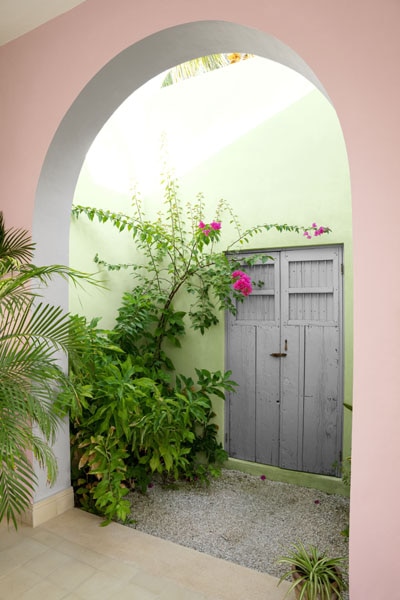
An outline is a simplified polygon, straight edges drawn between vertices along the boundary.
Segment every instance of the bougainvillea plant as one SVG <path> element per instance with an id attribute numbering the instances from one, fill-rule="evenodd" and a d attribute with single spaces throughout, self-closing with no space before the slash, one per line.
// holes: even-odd
<path id="1" fill-rule="evenodd" d="M 170 173 L 164 177 L 164 209 L 154 221 L 147 219 L 143 209 L 143 204 L 139 193 L 134 193 L 132 201 L 132 216 L 86 206 L 76 205 L 73 209 L 74 218 L 84 213 L 92 222 L 96 217 L 100 223 L 109 222 L 121 232 L 126 229 L 131 233 L 135 252 L 143 255 L 145 259 L 123 264 L 111 264 L 97 254 L 94 261 L 110 270 L 131 269 L 136 278 L 135 296 L 152 297 L 157 306 L 158 318 L 156 329 L 159 335 L 159 348 L 166 337 L 174 342 L 170 326 L 173 304 L 179 294 L 185 292 L 192 297 L 187 315 L 189 325 L 203 333 L 210 327 L 218 323 L 222 310 L 236 311 L 236 301 L 243 301 L 252 291 L 254 285 L 246 271 L 246 267 L 272 258 L 261 254 L 252 254 L 245 257 L 234 254 L 248 245 L 254 236 L 272 230 L 284 233 L 302 233 L 307 239 L 329 233 L 330 229 L 313 223 L 309 227 L 284 224 L 261 224 L 242 231 L 237 217 L 226 200 L 219 200 L 213 220 L 206 220 L 204 197 L 199 194 L 195 203 L 184 206 L 179 198 L 177 181 Z M 225 228 L 235 232 L 235 240 L 223 247 L 221 236 Z"/>
<path id="2" fill-rule="evenodd" d="M 72 477 L 77 503 L 87 510 L 103 514 L 107 523 L 114 518 L 126 521 L 132 510 L 127 496 L 132 487 L 145 490 L 155 471 L 164 477 L 204 480 L 217 474 L 227 455 L 219 439 L 213 404 L 215 397 L 222 398 L 236 386 L 229 372 L 213 372 L 195 367 L 196 376 L 192 378 L 175 372 L 170 356 L 170 346 L 179 347 L 188 326 L 203 333 L 218 322 L 224 310 L 236 311 L 238 302 L 244 302 L 258 283 L 252 281 L 246 267 L 272 259 L 263 253 L 239 254 L 256 235 L 271 231 L 303 233 L 307 238 L 329 232 L 326 227 L 267 224 L 243 230 L 227 201 L 221 200 L 212 215 L 207 215 L 203 196 L 199 195 L 194 204 L 183 205 L 179 199 L 177 182 L 170 174 L 164 178 L 164 206 L 154 221 L 146 217 L 140 195 L 134 194 L 130 215 L 84 206 L 74 206 L 72 216 L 86 215 L 89 219 L 112 224 L 119 232 L 128 231 L 132 237 L 132 260 L 124 264 L 112 264 L 97 254 L 94 259 L 97 264 L 112 271 L 129 270 L 135 279 L 133 288 L 124 293 L 114 328 L 110 331 L 99 330 L 96 319 L 89 325 L 82 316 L 77 318 L 82 328 L 82 340 L 87 340 L 86 350 L 70 358 L 70 373 L 76 392 L 59 397 L 60 407 L 71 415 Z M 227 245 L 221 238 L 225 232 L 233 241 Z"/>

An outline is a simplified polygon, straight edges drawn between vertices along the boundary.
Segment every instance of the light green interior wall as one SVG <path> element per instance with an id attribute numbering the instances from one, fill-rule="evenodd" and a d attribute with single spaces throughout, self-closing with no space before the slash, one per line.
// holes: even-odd
<path id="1" fill-rule="evenodd" d="M 351 404 L 352 386 L 352 251 L 350 183 L 346 151 L 338 119 L 332 107 L 317 90 L 313 90 L 261 123 L 241 132 L 237 137 L 230 135 L 228 143 L 179 176 L 180 196 L 184 201 L 194 201 L 198 192 L 204 193 L 209 220 L 213 219 L 216 204 L 221 197 L 230 203 L 244 228 L 260 223 L 310 224 L 315 221 L 332 229 L 332 234 L 308 241 L 296 234 L 265 233 L 254 238 L 249 248 L 269 249 L 323 244 L 344 244 L 344 311 L 345 401 Z M 221 107 L 215 99 L 226 84 L 225 75 L 216 72 L 161 91 L 144 110 L 165 114 L 168 120 L 197 121 L 197 133 L 212 119 L 224 119 Z M 71 265 L 92 273 L 95 269 L 93 257 L 97 251 L 110 262 L 134 262 L 137 257 L 128 233 L 119 234 L 108 225 L 96 225 L 82 218 L 72 222 L 70 245 Z M 85 291 L 70 288 L 70 312 L 102 317 L 102 327 L 112 326 L 123 292 L 135 284 L 128 272 L 101 273 L 109 290 L 92 289 Z M 189 329 L 181 351 L 171 350 L 177 371 L 192 375 L 195 367 L 216 370 L 224 370 L 224 319 L 222 314 L 220 325 L 203 336 Z M 126 190 L 118 192 L 94 181 L 85 162 L 77 187 L 74 202 L 125 212 L 129 211 L 130 195 Z M 145 211 L 150 214 L 158 209 L 163 194 L 159 185 L 148 186 L 142 195 Z M 351 414 L 344 410 L 343 456 L 350 455 L 351 433 Z M 120 127 L 112 128 L 110 120 L 106 142 L 118 150 L 124 145 Z M 224 405 L 217 401 L 216 410 L 222 441 L 224 433 Z M 160 180 L 160 156 L 154 155 L 153 182 Z M 252 113 L 251 97 L 246 102 L 241 98 L 236 110 Z M 231 241 L 233 233 L 222 221 L 224 242 Z M 137 137 L 138 152 L 143 151 L 147 139 Z M 288 472 L 285 477 L 298 483 L 301 475 Z M 217 114 L 210 114 L 212 104 L 206 105 L 210 97 L 214 98 Z M 323 478 L 315 477 L 315 485 L 327 489 Z M 132 168 L 141 190 L 140 176 L 132 163 Z M 311 479 L 308 474 L 304 479 L 304 485 Z M 275 474 L 271 471 L 271 478 L 283 478 Z M 203 112 L 196 109 L 203 104 Z M 179 300 L 185 307 L 185 298 Z"/>

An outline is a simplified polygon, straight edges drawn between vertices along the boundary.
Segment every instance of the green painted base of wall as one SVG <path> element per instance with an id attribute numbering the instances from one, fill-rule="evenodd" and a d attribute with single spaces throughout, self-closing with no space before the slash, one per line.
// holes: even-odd
<path id="1" fill-rule="evenodd" d="M 267 479 L 297 485 L 303 487 L 315 489 L 331 494 L 336 494 L 348 497 L 349 493 L 348 487 L 344 485 L 341 479 L 333 477 L 289 470 L 262 464 L 249 462 L 237 459 L 229 458 L 225 464 L 225 468 L 238 470 L 247 473 L 260 476 L 265 475 Z"/>

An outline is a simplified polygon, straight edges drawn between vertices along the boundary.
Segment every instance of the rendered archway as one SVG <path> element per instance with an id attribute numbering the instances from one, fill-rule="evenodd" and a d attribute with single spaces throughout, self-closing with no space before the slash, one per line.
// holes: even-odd
<path id="1" fill-rule="evenodd" d="M 41 173 L 36 194 L 32 233 L 37 248 L 36 261 L 39 265 L 52 263 L 69 264 L 69 234 L 70 212 L 77 180 L 86 154 L 97 134 L 107 120 L 123 101 L 150 78 L 170 67 L 196 57 L 213 53 L 228 52 L 235 48 L 273 60 L 293 69 L 307 78 L 327 97 L 325 90 L 307 64 L 292 50 L 280 41 L 260 31 L 231 23 L 218 21 L 203 21 L 176 26 L 152 35 L 131 46 L 119 54 L 94 76 L 72 105 L 59 126 L 48 151 Z M 59 467 L 59 476 L 54 488 L 48 489 L 44 473 L 39 472 L 39 483 L 34 502 L 42 501 L 70 487 L 70 473 L 68 427 L 66 423 L 64 430 L 60 432 L 55 448 Z M 68 285 L 62 281 L 54 284 L 46 293 L 47 300 L 68 309 Z"/>

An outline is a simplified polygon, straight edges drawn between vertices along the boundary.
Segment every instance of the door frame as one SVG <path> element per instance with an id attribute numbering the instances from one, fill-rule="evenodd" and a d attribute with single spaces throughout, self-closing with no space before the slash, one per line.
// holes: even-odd
<path id="1" fill-rule="evenodd" d="M 344 391 L 345 373 L 344 375 L 345 364 L 344 327 L 345 329 L 344 312 L 344 243 L 336 243 L 304 246 L 284 246 L 254 249 L 229 253 L 237 256 L 241 256 L 259 254 L 269 254 L 286 252 L 291 250 L 300 251 L 304 251 L 314 249 L 338 249 L 339 271 L 338 308 L 339 338 L 339 355 L 340 359 L 338 379 L 338 403 L 340 403 L 338 422 L 338 440 L 339 462 L 337 466 L 335 475 L 332 476 L 304 471 L 295 471 L 282 467 L 271 465 L 265 465 L 271 469 L 276 469 L 281 472 L 288 472 L 307 477 L 320 478 L 328 478 L 332 477 L 335 479 L 341 477 L 341 463 L 343 459 Z M 224 418 L 224 448 L 228 452 L 229 460 L 236 461 L 250 465 L 264 465 L 263 463 L 259 463 L 236 458 L 229 455 L 230 437 L 230 414 L 229 395 L 227 392 L 225 397 Z M 224 337 L 225 370 L 227 370 L 228 324 L 229 313 L 225 310 L 224 326 L 225 330 Z M 279 309 L 281 312 L 282 298 L 280 293 L 280 305 Z"/>

